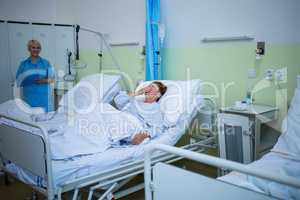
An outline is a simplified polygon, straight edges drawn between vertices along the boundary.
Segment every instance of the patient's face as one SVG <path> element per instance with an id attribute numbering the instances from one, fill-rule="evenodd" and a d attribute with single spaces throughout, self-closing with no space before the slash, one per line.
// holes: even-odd
<path id="1" fill-rule="evenodd" d="M 159 87 L 155 84 L 151 84 L 147 86 L 144 89 L 144 93 L 146 97 L 145 102 L 148 103 L 153 103 L 157 101 L 157 100 L 161 95 L 159 89 Z"/>

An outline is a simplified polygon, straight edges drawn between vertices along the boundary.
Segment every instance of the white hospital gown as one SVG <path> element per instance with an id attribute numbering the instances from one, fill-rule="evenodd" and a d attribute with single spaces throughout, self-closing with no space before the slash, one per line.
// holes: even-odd
<path id="1" fill-rule="evenodd" d="M 144 103 L 146 102 L 136 100 L 134 97 L 129 96 L 126 92 L 122 91 L 115 97 L 114 101 L 118 109 L 122 111 L 122 112 L 126 112 L 131 114 L 137 118 L 143 125 L 143 131 L 147 132 L 150 136 L 152 138 L 156 137 L 162 134 L 167 127 L 167 126 L 164 122 L 164 115 L 160 108 L 160 106 L 157 102 L 151 103 Z"/>

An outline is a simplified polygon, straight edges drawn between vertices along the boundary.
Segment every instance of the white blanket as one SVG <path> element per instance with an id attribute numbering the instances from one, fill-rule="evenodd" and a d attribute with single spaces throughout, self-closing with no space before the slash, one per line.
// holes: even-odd
<path id="1" fill-rule="evenodd" d="M 180 117 L 179 121 L 176 125 L 165 130 L 164 134 L 158 136 L 150 140 L 147 144 L 123 146 L 119 148 L 109 148 L 106 152 L 84 156 L 79 156 L 73 159 L 63 160 L 54 160 L 52 164 L 53 175 L 53 179 L 56 190 L 60 186 L 67 182 L 78 178 L 96 173 L 116 167 L 141 158 L 143 157 L 145 149 L 150 145 L 157 144 L 174 145 L 182 136 L 190 125 L 191 122 L 198 110 L 204 106 L 203 101 L 199 99 L 193 104 L 191 109 Z M 17 175 L 19 179 L 26 183 L 39 186 L 46 186 L 46 181 L 19 167 L 15 163 L 6 164 L 6 166 L 10 172 Z M 55 125 L 62 129 L 66 126 L 65 122 L 67 117 L 73 117 L 59 113 L 51 120 L 46 123 L 50 127 Z"/>
<path id="2" fill-rule="evenodd" d="M 88 155 L 102 152 L 110 148 L 112 144 L 126 138 L 130 137 L 141 130 L 141 125 L 138 120 L 129 114 L 118 111 L 109 104 L 98 104 L 99 108 L 92 112 L 85 114 L 77 114 L 71 119 L 66 120 L 67 125 L 62 128 L 57 126 L 57 132 L 52 133 L 50 139 L 52 154 L 52 159 L 69 159 L 78 156 Z M 49 125 L 44 124 L 44 126 L 49 126 L 48 131 L 54 128 L 53 124 Z M 55 117 L 53 120 L 56 121 Z"/>
<path id="3" fill-rule="evenodd" d="M 296 89 L 291 104 L 288 114 L 283 124 L 283 129 L 282 134 L 279 138 L 276 144 L 269 154 L 266 155 L 261 159 L 250 164 L 250 166 L 259 169 L 270 171 L 279 175 L 284 175 L 289 176 L 300 179 L 300 89 Z M 300 190 L 292 187 L 287 186 L 274 182 L 234 172 L 231 174 L 220 178 L 222 180 L 242 186 L 277 197 L 281 199 L 300 199 Z"/>
<path id="4" fill-rule="evenodd" d="M 43 127 L 48 133 L 52 158 L 56 160 L 62 160 L 71 159 L 75 157 L 100 153 L 110 148 L 113 143 L 125 138 L 128 138 L 140 131 L 142 126 L 138 120 L 130 114 L 121 112 L 112 107 L 110 104 L 98 104 L 95 110 L 86 114 L 76 114 L 56 113 L 52 120 L 41 122 L 35 122 L 31 120 L 37 117 L 33 117 L 37 112 L 30 112 L 24 113 L 22 109 L 19 109 L 15 101 L 10 101 L 0 105 L 0 113 L 9 116 L 18 118 L 27 122 L 35 123 Z M 4 123 L 27 130 L 36 134 L 40 134 L 39 131 L 31 127 L 25 126 L 13 121 L 1 119 L 0 123 Z M 39 111 L 37 116 L 48 115 L 46 113 L 42 115 Z"/>
<path id="5" fill-rule="evenodd" d="M 16 98 L 17 99 L 7 101 L 1 104 L 0 105 L 0 114 L 4 115 L 24 121 L 29 122 L 31 122 L 31 115 L 44 114 L 45 112 L 43 108 L 37 108 L 39 107 L 34 108 L 27 104 L 27 103 L 20 99 Z"/>
<path id="6" fill-rule="evenodd" d="M 289 155 L 292 159 L 296 158 L 300 159 L 300 89 L 296 89 L 295 92 L 294 96 L 292 100 L 290 109 L 283 125 L 284 129 L 281 136 L 279 138 L 277 143 L 272 150 L 272 151 L 276 152 L 280 152 Z"/>
<path id="7" fill-rule="evenodd" d="M 277 183 L 272 181 L 266 180 L 252 176 L 250 176 L 237 172 L 233 172 L 218 179 L 244 187 L 251 189 L 255 191 L 264 193 L 280 199 L 300 199 L 300 190 L 292 187 Z M 284 175 L 289 176 L 300 179 L 300 162 L 296 160 L 292 160 L 287 158 L 283 155 L 276 153 L 271 152 L 267 154 L 262 158 L 248 165 L 254 168 L 269 171 L 279 175 Z"/>

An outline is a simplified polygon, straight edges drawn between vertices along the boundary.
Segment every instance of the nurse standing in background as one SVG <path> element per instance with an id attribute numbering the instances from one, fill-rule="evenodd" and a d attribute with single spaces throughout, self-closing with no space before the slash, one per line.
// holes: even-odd
<path id="1" fill-rule="evenodd" d="M 28 51 L 30 52 L 30 56 L 25 60 L 21 62 L 19 67 L 17 71 L 16 78 L 18 87 L 21 87 L 21 96 L 24 101 L 33 107 L 40 107 L 44 108 L 46 112 L 52 111 L 54 110 L 53 93 L 51 89 L 50 83 L 54 83 L 55 75 L 54 68 L 50 65 L 49 61 L 45 59 L 40 57 L 39 55 L 41 51 L 41 44 L 36 40 L 30 40 L 27 45 Z"/>

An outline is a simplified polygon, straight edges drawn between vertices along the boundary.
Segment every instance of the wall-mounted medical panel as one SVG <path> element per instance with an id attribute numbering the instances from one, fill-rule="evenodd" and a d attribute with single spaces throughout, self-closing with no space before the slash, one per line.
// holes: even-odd
<path id="1" fill-rule="evenodd" d="M 45 58 L 49 61 L 51 65 L 54 65 L 55 63 L 55 42 L 54 27 L 51 25 L 42 25 L 34 24 L 32 25 L 33 35 L 33 39 L 37 40 L 41 43 L 42 49 L 40 55 L 41 57 Z"/>
<path id="2" fill-rule="evenodd" d="M 10 66 L 12 79 L 15 80 L 15 75 L 20 64 L 20 62 L 28 57 L 27 43 L 31 38 L 32 40 L 32 28 L 30 24 L 12 23 L 8 23 L 9 43 L 9 48 Z"/>
<path id="3" fill-rule="evenodd" d="M 2 103 L 12 98 L 12 94 L 11 79 L 9 69 L 9 54 L 8 49 L 9 51 L 8 37 L 7 24 L 2 22 L 0 22 L 0 70 L 0 89 L 1 93 L 0 98 L 0 103 Z"/>
<path id="4" fill-rule="evenodd" d="M 73 25 L 48 24 L 42 23 L 37 23 L 19 22 L 7 21 L 7 29 L 9 41 L 9 48 L 8 46 L 9 52 L 10 77 L 14 82 L 16 73 L 21 61 L 25 60 L 29 55 L 27 48 L 27 44 L 29 40 L 33 39 L 37 40 L 41 43 L 42 49 L 40 56 L 48 60 L 52 66 L 56 69 L 56 72 L 61 71 L 66 73 L 68 68 L 67 49 L 73 53 L 74 51 L 74 30 Z"/>
<path id="5" fill-rule="evenodd" d="M 13 84 L 15 81 L 16 73 L 21 62 L 26 59 L 29 55 L 27 44 L 29 40 L 34 39 L 38 40 L 41 43 L 42 49 L 40 56 L 48 60 L 55 69 L 57 74 L 61 74 L 61 78 L 68 70 L 67 53 L 67 49 L 73 53 L 74 51 L 74 30 L 73 25 L 50 24 L 46 23 L 35 23 L 15 21 L 6 21 L 0 20 L 0 52 L 1 50 L 0 59 L 0 89 L 1 93 L 0 98 L 0 103 L 13 98 Z M 57 72 L 62 71 L 62 74 Z"/>

